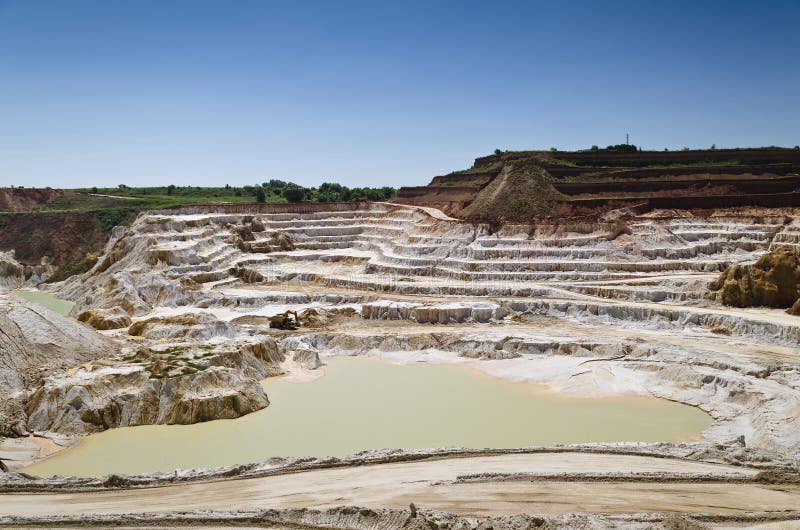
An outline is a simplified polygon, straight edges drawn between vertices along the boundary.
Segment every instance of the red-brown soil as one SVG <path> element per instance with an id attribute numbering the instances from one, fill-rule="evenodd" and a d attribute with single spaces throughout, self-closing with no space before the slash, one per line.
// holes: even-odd
<path id="1" fill-rule="evenodd" d="M 0 249 L 5 250 L 14 249 L 18 262 L 28 265 L 38 265 L 44 256 L 51 258 L 51 263 L 58 268 L 77 266 L 85 257 L 87 253 L 100 251 L 107 237 L 99 225 L 96 212 L 29 212 L 25 213 L 7 213 L 0 216 Z"/>
<path id="2" fill-rule="evenodd" d="M 640 212 L 656 209 L 702 209 L 752 206 L 773 208 L 800 206 L 800 150 L 778 149 L 743 149 L 737 150 L 620 153 L 603 151 L 569 152 L 510 152 L 478 158 L 470 170 L 437 177 L 427 186 L 400 189 L 394 202 L 442 208 L 448 213 L 468 220 L 494 223 L 527 221 L 543 218 L 595 217 L 618 208 L 634 208 Z M 513 187 L 499 186 L 496 180 L 510 171 L 518 176 Z M 536 175 L 535 179 L 524 181 L 520 175 Z"/>
<path id="3" fill-rule="evenodd" d="M 37 210 L 43 205 L 61 195 L 69 193 L 67 190 L 56 189 L 26 188 L 0 188 L 0 211 L 15 212 Z"/>

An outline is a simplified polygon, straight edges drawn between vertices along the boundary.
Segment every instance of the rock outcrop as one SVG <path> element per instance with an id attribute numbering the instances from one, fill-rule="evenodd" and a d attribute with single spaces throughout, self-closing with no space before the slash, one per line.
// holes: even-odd
<path id="1" fill-rule="evenodd" d="M 488 322 L 502 318 L 506 312 L 495 302 L 455 302 L 432 304 L 405 302 L 380 301 L 367 303 L 362 306 L 362 315 L 364 319 L 379 320 L 410 320 L 422 323 L 437 323 L 442 324 L 472 322 Z"/>
<path id="2" fill-rule="evenodd" d="M 299 348 L 292 353 L 292 360 L 299 365 L 306 369 L 314 370 L 322 366 L 319 356 L 318 351 L 308 348 Z"/>
<path id="3" fill-rule="evenodd" d="M 115 344 L 88 327 L 36 304 L 30 303 L 15 296 L 0 294 L 0 389 L 11 392 L 18 391 L 34 383 L 39 374 L 55 370 L 64 370 L 92 360 L 110 356 L 117 350 Z"/>
<path id="4" fill-rule="evenodd" d="M 95 372 L 80 371 L 72 376 L 51 378 L 31 396 L 27 406 L 29 428 L 33 430 L 53 431 L 68 434 L 92 433 L 115 427 L 154 424 L 188 424 L 219 419 L 232 419 L 268 406 L 267 397 L 257 380 L 246 380 L 241 372 L 223 367 L 211 367 L 191 375 L 159 379 L 153 378 L 143 367 L 127 366 L 101 369 Z"/>
<path id="5" fill-rule="evenodd" d="M 0 252 L 0 289 L 15 289 L 24 286 L 35 286 L 47 280 L 54 274 L 55 270 L 49 257 L 45 256 L 40 259 L 38 265 L 24 265 L 17 261 L 15 251 L 13 250 L 6 252 Z"/>
<path id="6" fill-rule="evenodd" d="M 14 250 L 9 252 L 0 252 L 0 289 L 14 289 L 23 285 L 25 281 L 24 273 L 25 269 L 15 258 Z"/>
<path id="7" fill-rule="evenodd" d="M 709 286 L 711 290 L 718 291 L 717 297 L 724 304 L 737 307 L 763 306 L 777 308 L 789 308 L 789 312 L 793 314 L 800 312 L 800 248 L 788 246 L 781 246 L 759 258 L 754 264 L 744 265 L 736 264 L 729 267 Z"/>
<path id="8" fill-rule="evenodd" d="M 14 437 L 26 435 L 28 431 L 27 426 L 27 416 L 24 409 L 25 398 L 22 394 L 15 396 L 9 396 L 0 401 L 0 437 Z"/>
<path id="9" fill-rule="evenodd" d="M 30 303 L 15 296 L 0 294 L 0 388 L 2 392 L 2 402 L 0 406 L 0 436 L 24 435 L 27 431 L 24 407 L 26 400 L 24 389 L 38 385 L 46 374 L 61 371 L 95 359 L 106 357 L 114 353 L 116 349 L 114 343 L 82 324 L 35 304 Z"/>
<path id="10" fill-rule="evenodd" d="M 130 326 L 132 322 L 130 317 L 125 311 L 120 308 L 88 310 L 81 313 L 77 318 L 79 322 L 84 322 L 98 330 L 107 330 L 123 328 Z"/>
<path id="11" fill-rule="evenodd" d="M 205 313 L 190 313 L 169 317 L 157 317 L 135 322 L 128 330 L 129 335 L 140 336 L 151 339 L 181 339 L 206 340 L 215 336 L 223 336 L 232 337 L 234 333 L 232 325 L 217 319 L 212 315 Z"/>
<path id="12" fill-rule="evenodd" d="M 212 350 L 202 345 L 173 346 L 165 349 L 141 351 L 114 365 L 96 367 L 89 365 L 71 374 L 50 377 L 30 398 L 27 405 L 28 423 L 30 429 L 72 434 L 92 433 L 115 427 L 154 424 L 189 424 L 220 419 L 236 418 L 266 407 L 269 402 L 259 380 L 282 373 L 280 365 L 285 359 L 272 338 L 264 337 L 259 340 L 242 344 L 236 348 L 224 346 Z"/>

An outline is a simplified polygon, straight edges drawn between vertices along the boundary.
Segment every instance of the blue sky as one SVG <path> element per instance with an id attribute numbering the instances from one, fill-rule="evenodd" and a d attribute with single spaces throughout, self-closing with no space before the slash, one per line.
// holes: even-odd
<path id="1" fill-rule="evenodd" d="M 800 145 L 800 1 L 583 2 L 445 1 L 176 1 L 0 0 L 0 185 L 71 187 L 98 185 L 241 185 L 278 177 L 311 186 L 332 179 L 352 186 L 424 184 L 434 175 L 469 166 L 473 158 L 496 149 L 577 148 L 623 142 L 628 131 L 632 142 L 647 148 Z"/>

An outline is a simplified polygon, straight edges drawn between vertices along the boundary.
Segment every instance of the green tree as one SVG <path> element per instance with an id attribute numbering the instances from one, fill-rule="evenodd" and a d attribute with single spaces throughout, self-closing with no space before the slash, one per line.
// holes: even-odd
<path id="1" fill-rule="evenodd" d="M 261 203 L 265 203 L 266 201 L 266 195 L 265 191 L 263 187 L 260 186 L 256 188 L 256 202 Z"/>
<path id="2" fill-rule="evenodd" d="M 606 147 L 606 151 L 615 152 L 634 152 L 638 151 L 637 146 L 630 144 L 617 144 L 615 145 L 610 145 Z"/>

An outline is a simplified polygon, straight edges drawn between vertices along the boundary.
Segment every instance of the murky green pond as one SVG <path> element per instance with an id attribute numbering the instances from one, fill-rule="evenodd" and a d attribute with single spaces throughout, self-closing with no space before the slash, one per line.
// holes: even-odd
<path id="1" fill-rule="evenodd" d="M 262 411 L 234 420 L 222 420 L 186 426 L 146 426 L 116 429 L 88 437 L 78 445 L 25 470 L 40 476 L 62 475 L 97 476 L 112 473 L 141 473 L 262 461 L 274 456 L 342 456 L 370 448 L 420 448 L 453 446 L 505 448 L 583 442 L 618 441 L 683 441 L 695 439 L 711 422 L 711 417 L 696 408 L 650 397 L 584 398 L 561 397 L 547 392 L 541 386 L 484 376 L 464 367 L 448 365 L 398 365 L 375 359 L 349 357 L 328 359 L 324 377 L 308 382 L 293 382 L 276 378 L 263 383 L 272 404 Z"/>
<path id="2" fill-rule="evenodd" d="M 60 314 L 65 315 L 69 314 L 74 305 L 74 302 L 60 299 L 49 293 L 39 291 L 25 290 L 14 290 L 12 293 L 19 297 L 29 301 L 43 306 Z"/>

